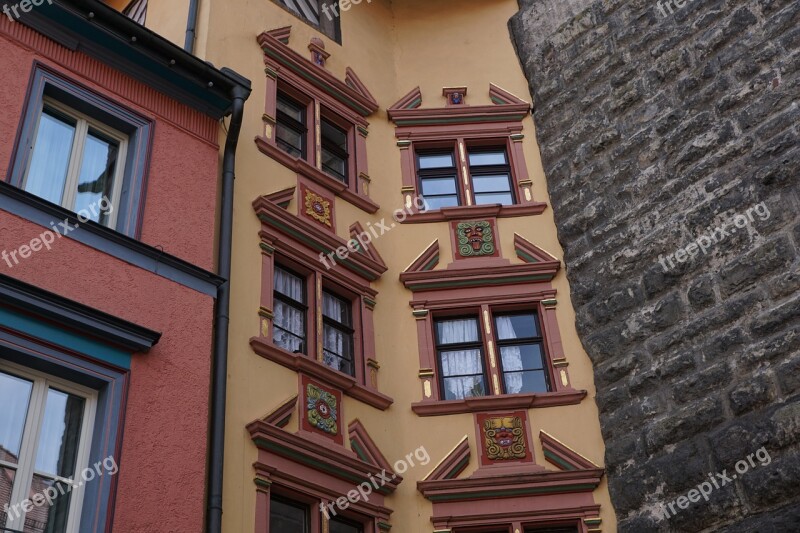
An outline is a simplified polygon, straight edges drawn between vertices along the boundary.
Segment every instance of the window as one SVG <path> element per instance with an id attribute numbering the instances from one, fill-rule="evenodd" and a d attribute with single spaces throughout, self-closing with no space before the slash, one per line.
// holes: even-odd
<path id="1" fill-rule="evenodd" d="M 273 343 L 293 353 L 306 353 L 307 346 L 306 337 L 306 321 L 307 313 L 305 279 L 283 268 L 276 266 L 274 277 L 274 314 Z"/>
<path id="2" fill-rule="evenodd" d="M 492 149 L 477 149 L 469 151 L 469 169 L 474 197 L 475 205 L 491 204 L 512 205 L 514 201 L 511 185 L 512 181 L 510 167 L 505 149 L 501 148 Z"/>
<path id="3" fill-rule="evenodd" d="M 454 318 L 443 318 L 435 320 L 436 349 L 441 379 L 442 400 L 452 400 L 489 395 L 486 369 L 486 354 L 493 349 L 486 347 L 487 341 L 482 336 L 478 316 Z M 550 388 L 542 338 L 536 313 L 498 313 L 494 315 L 493 338 L 497 339 L 502 377 L 502 393 L 509 394 L 549 392 Z"/>
<path id="4" fill-rule="evenodd" d="M 270 500 L 270 531 L 284 533 L 309 533 L 309 510 L 308 506 L 295 502 L 277 497 L 273 495 Z"/>
<path id="5" fill-rule="evenodd" d="M 273 344 L 293 353 L 309 355 L 309 347 L 315 345 L 308 342 L 308 312 L 309 306 L 307 284 L 308 278 L 276 264 L 274 274 L 274 309 Z M 326 289 L 322 293 L 322 325 L 323 345 L 322 360 L 327 366 L 354 377 L 356 376 L 356 364 L 354 335 L 353 302 Z"/>
<path id="6" fill-rule="evenodd" d="M 324 34 L 337 42 L 341 43 L 340 16 L 338 9 L 338 1 L 329 0 L 274 0 L 279 4 L 309 24 L 315 27 Z"/>
<path id="7" fill-rule="evenodd" d="M 276 141 L 279 147 L 294 157 L 306 158 L 306 138 L 308 133 L 306 111 L 306 107 L 283 93 L 278 93 L 277 102 L 277 106 Z"/>
<path id="8" fill-rule="evenodd" d="M 0 511 L 0 527 L 23 531 L 46 531 L 50 533 L 78 533 L 83 492 L 81 488 L 70 483 L 88 463 L 90 440 L 94 419 L 96 396 L 93 391 L 41 374 L 36 373 L 4 363 L 0 368 L 0 482 L 0 509 L 9 504 L 9 512 Z M 60 494 L 49 504 L 35 507 L 26 514 L 23 509 L 14 510 L 14 505 L 43 492 L 48 486 L 57 488 Z"/>
<path id="9" fill-rule="evenodd" d="M 348 171 L 349 162 L 348 147 L 348 133 L 330 121 L 323 117 L 321 121 L 321 137 L 322 169 L 327 173 L 336 179 L 346 184 L 349 182 Z"/>
<path id="10" fill-rule="evenodd" d="M 355 376 L 353 327 L 352 314 L 352 305 L 350 301 L 343 299 L 327 291 L 323 291 L 323 304 L 322 308 L 323 320 L 323 348 L 325 364 L 351 376 Z"/>
<path id="11" fill-rule="evenodd" d="M 51 71 L 43 65 L 36 65 L 31 80 L 30 98 L 26 106 L 9 176 L 10 184 L 29 193 L 78 213 L 84 220 L 89 219 L 133 238 L 139 238 L 153 125 L 152 121 Z"/>
<path id="12" fill-rule="evenodd" d="M 468 150 L 468 175 L 464 179 L 471 184 L 467 187 L 460 186 L 459 173 L 453 150 L 417 151 L 417 168 L 419 183 L 419 189 L 424 200 L 426 211 L 461 205 L 483 205 L 490 204 L 511 205 L 515 203 L 512 187 L 512 178 L 511 169 L 505 148 L 476 148 Z"/>
<path id="13" fill-rule="evenodd" d="M 459 399 L 477 396 L 484 396 L 487 390 L 485 370 L 483 366 L 484 356 L 477 317 L 440 320 L 436 321 L 437 352 L 441 371 L 444 400 Z"/>
<path id="14" fill-rule="evenodd" d="M 119 204 L 128 139 L 124 134 L 107 127 L 83 114 L 49 99 L 45 99 L 38 120 L 31 155 L 22 185 L 23 189 L 37 196 L 76 212 L 84 210 L 91 220 L 110 227 L 115 225 L 116 210 L 88 209 L 92 206 L 97 206 L 104 197 L 115 205 Z"/>
<path id="15" fill-rule="evenodd" d="M 548 374 L 545 368 L 545 361 L 543 349 L 543 343 L 535 313 L 515 314 L 495 315 L 495 327 L 497 342 L 500 354 L 500 362 L 503 375 L 504 391 L 509 394 L 520 393 L 545 392 L 550 390 Z"/>
<path id="16" fill-rule="evenodd" d="M 458 181 L 458 172 L 456 168 L 454 155 L 452 151 L 427 152 L 418 153 L 417 161 L 420 185 L 420 190 L 425 202 L 425 210 L 431 210 L 460 205 Z"/>
<path id="17" fill-rule="evenodd" d="M 362 525 L 337 517 L 331 519 L 329 525 L 329 533 L 363 533 L 364 530 Z"/>
<path id="18" fill-rule="evenodd" d="M 148 0 L 133 0 L 123 9 L 123 14 L 127 16 L 134 21 L 142 25 L 146 24 L 145 23 L 147 10 Z"/>

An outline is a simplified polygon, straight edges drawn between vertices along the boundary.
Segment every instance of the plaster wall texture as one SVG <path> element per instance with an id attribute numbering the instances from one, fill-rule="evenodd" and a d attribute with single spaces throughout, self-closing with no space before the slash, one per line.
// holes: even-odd
<path id="1" fill-rule="evenodd" d="M 175 531 L 202 531 L 206 472 L 206 449 L 213 309 L 214 299 L 65 237 L 55 241 L 51 250 L 41 250 L 11 268 L 0 261 L 0 272 L 161 333 L 160 342 L 147 354 L 133 354 L 121 449 L 117 459 L 120 467 L 114 512 L 114 530 L 129 532 Z M 96 80 L 67 69 L 59 60 L 77 53 L 61 51 L 53 58 L 16 42 L 6 31 L 0 34 L 0 67 L 5 76 L 0 98 L 0 135 L 8 141 L 0 144 L 0 175 L 6 176 L 34 59 L 51 66 L 68 77 L 155 120 L 155 131 L 141 240 L 207 269 L 213 269 L 218 147 L 145 108 L 103 89 Z M 46 229 L 4 211 L 0 213 L 0 249 L 12 250 L 40 235 Z M 85 58 L 78 61 L 89 66 L 101 77 L 109 72 Z M 133 80 L 127 81 L 135 90 L 144 90 Z"/>
<path id="2" fill-rule="evenodd" d="M 346 236 L 351 223 L 389 221 L 393 210 L 402 207 L 400 153 L 385 109 L 418 85 L 423 89 L 423 107 L 443 107 L 442 87 L 468 85 L 467 104 L 489 104 L 490 82 L 525 98 L 527 83 L 511 44 L 507 23 L 519 8 L 514 1 L 389 2 L 382 0 L 352 6 L 342 17 L 343 45 L 338 45 L 271 1 L 227 0 L 223 2 L 204 2 L 200 13 L 208 25 L 201 30 L 203 57 L 215 64 L 229 66 L 253 81 L 253 93 L 247 104 L 237 157 L 232 296 L 223 527 L 224 531 L 246 531 L 253 527 L 256 495 L 252 465 L 258 453 L 243 427 L 265 415 L 298 390 L 296 373 L 254 354 L 247 341 L 258 333 L 262 258 L 258 235 L 260 224 L 250 206 L 255 198 L 296 184 L 296 174 L 259 152 L 252 140 L 263 133 L 265 82 L 263 56 L 255 37 L 263 31 L 292 25 L 290 47 L 309 58 L 307 46 L 312 37 L 321 38 L 331 54 L 326 67 L 341 80 L 350 65 L 381 105 L 371 118 L 367 142 L 371 198 L 382 206 L 379 212 L 371 216 L 337 197 L 336 220 L 338 236 Z M 390 269 L 374 286 L 379 292 L 375 314 L 377 357 L 380 363 L 379 390 L 396 401 L 385 413 L 345 396 L 343 409 L 345 423 L 358 417 L 391 463 L 423 445 L 432 457 L 431 465 L 410 470 L 397 492 L 386 500 L 395 511 L 391 521 L 401 532 L 431 532 L 431 504 L 417 492 L 415 484 L 467 433 L 474 447 L 475 437 L 472 414 L 418 418 L 409 406 L 421 400 L 416 324 L 408 304 L 412 296 L 398 280 L 398 275 L 436 238 L 442 246 L 441 267 L 452 261 L 448 223 L 400 225 L 374 243 Z M 597 420 L 591 365 L 577 338 L 566 279 L 562 271 L 552 284 L 558 291 L 558 318 L 573 387 L 590 391 L 581 405 L 531 410 L 531 436 L 544 429 L 601 465 L 604 450 Z M 551 210 L 539 216 L 499 219 L 500 244 L 506 257 L 515 262 L 513 236 L 516 232 L 560 258 L 562 253 L 556 234 Z M 535 199 L 549 201 L 532 119 L 524 120 L 524 152 Z M 594 494 L 601 506 L 605 532 L 613 532 L 615 520 L 604 482 Z M 534 437 L 536 463 L 545 464 L 542 449 Z M 477 458 L 463 475 L 475 471 Z M 287 429 L 296 430 L 296 414 Z M 295 213 L 296 199 L 287 208 Z"/>

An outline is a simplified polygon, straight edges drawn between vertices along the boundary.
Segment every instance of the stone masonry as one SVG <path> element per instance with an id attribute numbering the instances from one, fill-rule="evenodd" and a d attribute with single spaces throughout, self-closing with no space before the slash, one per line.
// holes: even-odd
<path id="1" fill-rule="evenodd" d="M 530 86 L 539 142 L 583 343 L 594 364 L 598 403 L 606 449 L 607 476 L 621 532 L 657 531 L 800 532 L 800 168 L 800 0 L 520 0 L 521 9 L 509 26 Z M 702 498 L 664 519 L 660 510 L 716 473 L 736 474 L 735 465 L 763 447 L 772 458 L 714 489 L 707 502 Z"/>

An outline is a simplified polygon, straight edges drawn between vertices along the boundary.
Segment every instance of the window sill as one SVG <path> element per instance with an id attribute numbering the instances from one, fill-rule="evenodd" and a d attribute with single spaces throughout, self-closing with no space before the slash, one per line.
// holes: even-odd
<path id="1" fill-rule="evenodd" d="M 275 346 L 262 337 L 253 337 L 249 342 L 255 353 L 271 361 L 297 372 L 302 372 L 324 382 L 324 383 L 340 389 L 347 395 L 378 409 L 385 410 L 394 402 L 392 398 L 358 383 L 355 378 L 333 369 L 303 354 L 294 354 Z"/>
<path id="2" fill-rule="evenodd" d="M 495 204 L 487 205 L 459 206 L 447 207 L 428 212 L 416 212 L 407 216 L 401 223 L 417 223 L 440 222 L 470 218 L 480 218 L 485 217 L 508 218 L 543 214 L 547 207 L 547 203 L 540 202 L 526 204 L 508 205 Z"/>
<path id="3" fill-rule="evenodd" d="M 574 391 L 490 396 L 471 398 L 460 400 L 441 400 L 425 401 L 412 404 L 412 410 L 419 416 L 434 416 L 480 412 L 496 410 L 541 408 L 579 404 L 587 396 L 587 390 Z"/>
<path id="4" fill-rule="evenodd" d="M 257 136 L 254 141 L 261 152 L 275 160 L 291 170 L 313 181 L 339 197 L 368 213 L 372 214 L 377 212 L 380 206 L 365 195 L 354 192 L 345 184 L 331 177 L 302 159 L 290 155 L 271 143 L 265 137 Z"/>

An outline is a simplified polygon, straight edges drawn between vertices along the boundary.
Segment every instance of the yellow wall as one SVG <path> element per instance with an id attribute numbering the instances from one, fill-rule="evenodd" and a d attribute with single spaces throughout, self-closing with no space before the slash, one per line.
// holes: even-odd
<path id="1" fill-rule="evenodd" d="M 230 338 L 224 502 L 224 532 L 252 531 L 255 505 L 252 464 L 258 455 L 244 427 L 298 391 L 295 373 L 253 354 L 247 340 L 257 333 L 261 267 L 258 233 L 260 225 L 250 205 L 256 197 L 296 184 L 295 174 L 256 150 L 252 139 L 261 134 L 265 87 L 264 63 L 255 37 L 264 30 L 292 25 L 290 46 L 307 57 L 310 37 L 321 37 L 331 55 L 327 68 L 342 80 L 347 66 L 352 67 L 382 106 L 370 119 L 370 133 L 367 141 L 372 197 L 383 209 L 371 216 L 337 198 L 336 207 L 337 232 L 344 237 L 353 221 L 374 222 L 391 217 L 391 211 L 402 206 L 399 150 L 385 109 L 417 85 L 422 89 L 424 107 L 443 107 L 442 86 L 469 86 L 468 104 L 488 104 L 490 81 L 529 101 L 527 86 L 505 26 L 518 7 L 515 0 L 441 0 L 365 1 L 342 14 L 343 46 L 335 43 L 268 0 L 202 1 L 198 53 L 218 66 L 228 66 L 253 80 L 253 93 L 247 105 L 237 159 Z M 430 465 L 409 470 L 399 490 L 387 500 L 396 532 L 412 533 L 432 531 L 430 504 L 416 491 L 416 484 L 466 433 L 473 448 L 473 461 L 466 474 L 476 468 L 475 436 L 472 414 L 421 418 L 412 413 L 409 405 L 421 400 L 416 324 L 408 305 L 411 295 L 398 280 L 398 275 L 436 237 L 442 246 L 441 268 L 451 261 L 447 223 L 400 225 L 374 243 L 390 269 L 374 286 L 379 292 L 375 314 L 377 357 L 381 365 L 378 388 L 396 401 L 385 413 L 345 396 L 344 402 L 345 424 L 358 417 L 391 463 L 423 445 L 433 458 Z M 581 405 L 530 410 L 531 434 L 537 464 L 546 464 L 536 435 L 542 428 L 598 464 L 603 464 L 604 447 L 601 439 L 590 363 L 576 335 L 566 279 L 562 269 L 553 284 L 558 290 L 558 318 L 573 387 L 590 391 Z M 513 237 L 515 231 L 559 258 L 563 257 L 550 209 L 540 216 L 498 220 L 502 250 L 515 263 Z M 189 0 L 151 0 L 147 25 L 175 40 L 178 26 L 185 24 L 186 12 L 175 9 L 171 18 L 164 15 L 166 7 Z M 548 201 L 546 185 L 530 116 L 524 123 L 526 162 L 533 181 L 534 199 Z M 603 532 L 617 530 L 604 481 L 594 498 L 602 506 Z"/>

